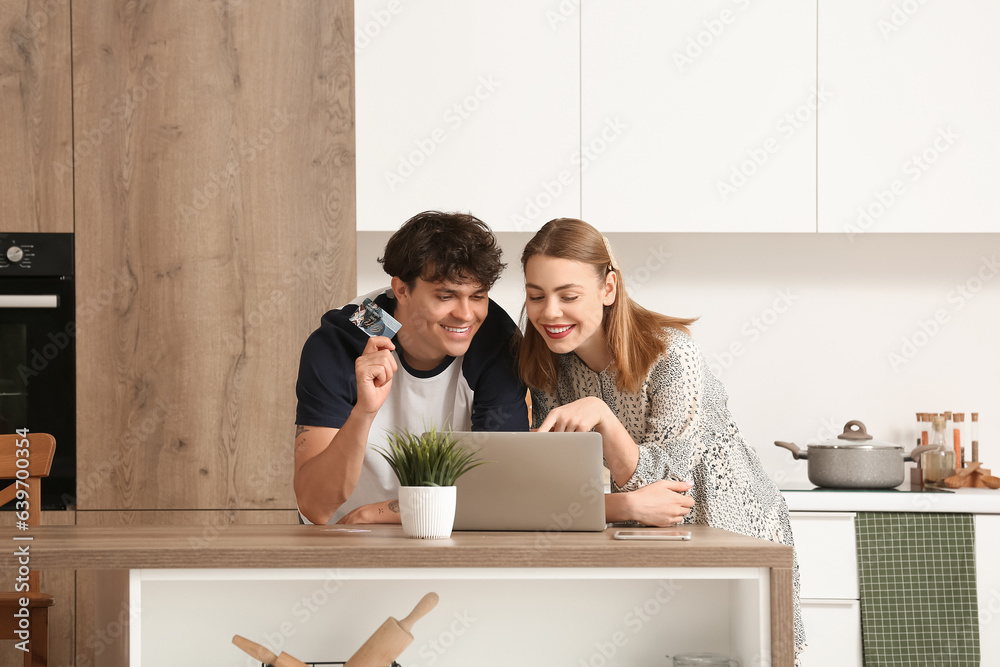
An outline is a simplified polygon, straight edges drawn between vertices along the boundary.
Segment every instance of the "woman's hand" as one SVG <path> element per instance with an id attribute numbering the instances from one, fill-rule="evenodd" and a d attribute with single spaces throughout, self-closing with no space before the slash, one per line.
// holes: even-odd
<path id="1" fill-rule="evenodd" d="M 682 522 L 695 503 L 693 498 L 685 494 L 693 485 L 693 483 L 668 480 L 659 480 L 636 490 L 626 493 L 609 494 L 606 498 L 608 521 L 636 520 L 648 526 L 664 527 Z"/>
<path id="2" fill-rule="evenodd" d="M 603 457 L 615 481 L 621 486 L 628 482 L 635 472 L 639 458 L 638 447 L 624 427 L 604 401 L 596 397 L 586 397 L 551 410 L 538 428 L 538 432 L 588 432 L 593 429 L 601 435 L 603 440 Z"/>
<path id="3" fill-rule="evenodd" d="M 594 429 L 601 433 L 601 426 L 606 423 L 608 419 L 617 420 L 608 407 L 602 400 L 596 397 L 586 397 L 572 402 L 566 405 L 554 408 L 547 415 L 536 431 L 541 432 L 588 432 Z"/>
<path id="4" fill-rule="evenodd" d="M 399 504 L 397 499 L 370 504 L 363 505 L 351 511 L 339 520 L 337 524 L 357 524 L 400 523 Z"/>

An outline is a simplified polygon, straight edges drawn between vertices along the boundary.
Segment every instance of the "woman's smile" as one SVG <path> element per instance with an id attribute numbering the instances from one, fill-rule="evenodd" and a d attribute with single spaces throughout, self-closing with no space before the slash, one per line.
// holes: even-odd
<path id="1" fill-rule="evenodd" d="M 562 338 L 570 334 L 575 327 L 575 325 L 552 325 L 542 324 L 543 327 L 548 337 L 556 339 Z"/>

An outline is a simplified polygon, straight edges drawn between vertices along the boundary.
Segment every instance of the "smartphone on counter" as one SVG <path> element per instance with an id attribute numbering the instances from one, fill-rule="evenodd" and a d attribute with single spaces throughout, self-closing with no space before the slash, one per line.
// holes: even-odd
<path id="1" fill-rule="evenodd" d="M 623 540 L 680 540 L 685 541 L 691 539 L 691 531 L 672 530 L 647 529 L 645 530 L 619 530 L 614 533 L 614 539 Z"/>

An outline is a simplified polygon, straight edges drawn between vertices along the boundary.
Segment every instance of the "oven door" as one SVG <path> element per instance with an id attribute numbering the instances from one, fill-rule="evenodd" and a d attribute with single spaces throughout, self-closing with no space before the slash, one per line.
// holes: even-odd
<path id="1" fill-rule="evenodd" d="M 71 277 L 2 277 L 0 281 L 0 433 L 13 433 L 20 429 L 53 434 L 56 440 L 56 451 L 49 477 L 42 484 L 42 509 L 62 509 L 75 504 L 76 453 L 75 330 L 74 282 Z"/>

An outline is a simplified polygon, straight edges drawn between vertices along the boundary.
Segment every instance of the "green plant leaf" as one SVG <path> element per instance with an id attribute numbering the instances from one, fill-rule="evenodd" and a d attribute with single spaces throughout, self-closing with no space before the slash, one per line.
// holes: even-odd
<path id="1" fill-rule="evenodd" d="M 387 462 L 402 486 L 453 486 L 458 478 L 472 469 L 488 462 L 479 460 L 478 453 L 460 445 L 453 435 L 452 431 L 440 432 L 435 428 L 431 428 L 424 434 L 418 435 L 405 430 L 387 434 L 387 448 L 373 447 Z"/>

